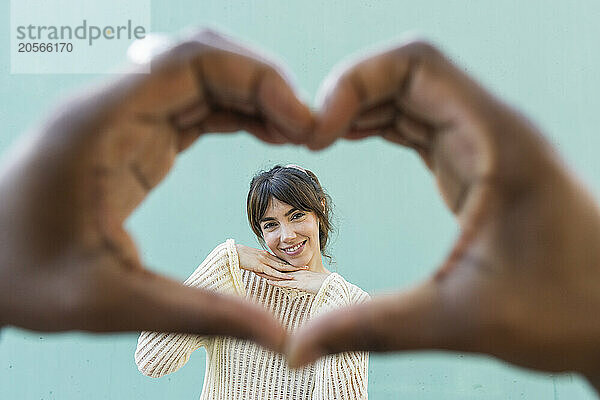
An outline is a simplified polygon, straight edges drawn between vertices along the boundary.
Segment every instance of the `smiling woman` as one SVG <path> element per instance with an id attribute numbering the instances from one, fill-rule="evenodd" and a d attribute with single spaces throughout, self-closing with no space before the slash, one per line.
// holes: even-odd
<path id="1" fill-rule="evenodd" d="M 330 258 L 325 251 L 332 226 L 330 222 L 330 199 L 321 186 L 315 174 L 297 165 L 290 164 L 284 167 L 275 166 L 271 170 L 258 175 L 252 180 L 247 200 L 248 221 L 253 231 L 263 246 L 267 246 L 274 252 L 290 263 L 296 265 L 310 265 L 314 271 L 324 271 L 321 258 L 316 256 L 322 253 L 326 258 Z M 310 239 L 309 246 L 317 246 L 308 252 L 293 247 L 297 245 L 303 246 Z M 287 217 L 298 222 L 293 229 L 288 230 Z M 297 231 L 300 238 L 295 237 Z M 313 258 L 306 257 L 313 254 Z"/>
<path id="2" fill-rule="evenodd" d="M 231 239 L 216 247 L 185 283 L 190 286 L 207 289 L 224 294 L 235 294 L 265 306 L 292 333 L 314 317 L 332 309 L 368 301 L 369 295 L 337 274 L 327 271 L 322 260 L 331 228 L 330 219 L 330 200 L 313 173 L 295 165 L 275 167 L 259 174 L 252 180 L 247 200 L 248 221 L 264 250 L 255 249 L 235 243 Z M 201 399 L 367 399 L 368 352 L 351 352 L 323 357 L 315 363 L 299 369 L 290 369 L 283 356 L 263 348 L 249 341 L 228 337 L 210 337 L 186 334 L 143 332 L 139 338 L 135 358 L 140 372 L 152 377 L 159 377 L 176 371 L 187 362 L 192 352 L 203 346 L 207 351 L 207 365 Z"/>

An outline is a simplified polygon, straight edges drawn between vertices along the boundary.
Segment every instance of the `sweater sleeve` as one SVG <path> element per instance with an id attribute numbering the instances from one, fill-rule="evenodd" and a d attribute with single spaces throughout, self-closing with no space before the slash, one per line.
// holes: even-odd
<path id="1" fill-rule="evenodd" d="M 157 378 L 176 371 L 187 363 L 192 352 L 203 346 L 208 346 L 213 342 L 211 337 L 190 334 L 174 333 L 165 333 L 144 331 L 140 334 L 134 358 L 140 372 L 148 376 Z M 226 294 L 245 296 L 245 290 L 242 283 L 238 257 L 235 242 L 229 238 L 226 242 L 216 247 L 184 283 L 187 286 L 200 288 Z"/>
<path id="2" fill-rule="evenodd" d="M 312 399 L 317 400 L 329 399 L 334 400 L 362 400 L 368 398 L 368 366 L 369 352 L 346 352 L 338 354 L 325 356 L 318 360 L 315 365 L 315 386 Z M 345 281 L 340 275 L 332 273 L 325 281 L 317 295 L 311 311 L 313 317 L 328 311 L 350 305 L 362 303 L 370 300 L 370 296 L 360 288 Z"/>

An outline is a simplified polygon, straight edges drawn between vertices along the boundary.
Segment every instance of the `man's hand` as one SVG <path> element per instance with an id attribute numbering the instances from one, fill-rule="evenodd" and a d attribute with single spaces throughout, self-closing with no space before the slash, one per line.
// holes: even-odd
<path id="1" fill-rule="evenodd" d="M 326 354 L 354 350 L 386 351 L 424 349 L 438 349 L 487 353 L 519 365 L 547 371 L 577 370 L 591 377 L 600 377 L 600 264 L 600 213 L 593 199 L 565 167 L 534 126 L 521 115 L 492 96 L 429 44 L 416 42 L 373 55 L 347 67 L 326 82 L 324 100 L 314 135 L 308 145 L 314 149 L 322 148 L 341 137 L 352 139 L 375 135 L 415 149 L 435 176 L 444 201 L 457 217 L 461 232 L 447 260 L 430 279 L 405 292 L 375 299 L 369 303 L 330 313 L 308 323 L 292 340 L 289 350 L 290 363 L 298 367 Z"/>
<path id="2" fill-rule="evenodd" d="M 87 91 L 63 104 L 28 142 L 12 153 L 0 172 L 0 324 L 45 331 L 73 330 L 100 331 L 148 330 L 228 335 L 251 338 L 273 349 L 279 349 L 285 337 L 283 328 L 264 311 L 241 301 L 187 287 L 145 269 L 133 241 L 123 227 L 124 221 L 146 196 L 167 174 L 177 155 L 203 133 L 246 130 L 268 143 L 299 142 L 312 128 L 313 120 L 309 109 L 301 103 L 277 66 L 238 44 L 207 30 L 177 45 L 153 61 L 151 75 L 129 75 L 108 85 Z"/>

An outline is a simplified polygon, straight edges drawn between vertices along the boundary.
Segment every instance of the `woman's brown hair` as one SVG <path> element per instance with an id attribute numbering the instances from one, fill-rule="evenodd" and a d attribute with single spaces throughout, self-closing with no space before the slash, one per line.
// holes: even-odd
<path id="1" fill-rule="evenodd" d="M 247 199 L 247 213 L 249 224 L 262 246 L 266 248 L 260 225 L 260 221 L 266 212 L 271 198 L 275 198 L 301 211 L 311 211 L 315 213 L 319 222 L 319 237 L 321 254 L 331 261 L 331 257 L 325 252 L 326 247 L 332 227 L 331 220 L 331 199 L 325 192 L 315 174 L 310 171 L 295 165 L 282 166 L 277 165 L 269 170 L 258 173 L 251 181 Z"/>

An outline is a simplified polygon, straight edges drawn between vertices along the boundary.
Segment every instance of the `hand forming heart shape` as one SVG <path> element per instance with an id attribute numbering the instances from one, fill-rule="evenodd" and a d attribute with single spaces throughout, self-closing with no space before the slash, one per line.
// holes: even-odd
<path id="1" fill-rule="evenodd" d="M 577 370 L 594 379 L 599 375 L 600 323 L 593 313 L 600 309 L 600 254 L 595 244 L 600 236 L 600 214 L 591 196 L 569 173 L 536 129 L 518 113 L 493 97 L 430 45 L 416 41 L 369 56 L 337 72 L 325 81 L 323 102 L 317 115 L 299 100 L 278 66 L 239 44 L 207 30 L 156 58 L 151 75 L 128 76 L 66 102 L 33 139 L 9 160 L 0 174 L 0 322 L 37 330 L 81 329 L 91 331 L 151 330 L 226 335 L 251 338 L 275 350 L 287 351 L 291 365 L 301 365 L 327 353 L 354 350 L 440 349 L 488 353 L 525 367 L 554 371 Z M 242 301 L 190 288 L 144 269 L 133 242 L 122 226 L 125 219 L 169 170 L 178 152 L 188 147 L 201 133 L 246 130 L 266 142 L 303 144 L 314 150 L 324 148 L 339 138 L 354 139 L 375 135 L 415 149 L 435 176 L 443 197 L 461 226 L 461 234 L 446 262 L 431 279 L 408 291 L 328 314 L 307 324 L 286 343 L 286 333 L 267 313 Z"/>

